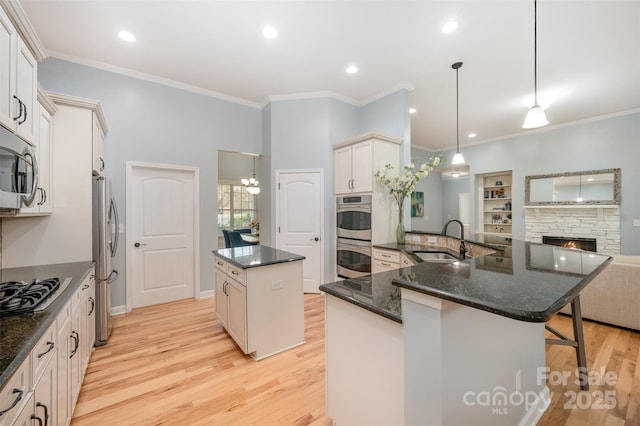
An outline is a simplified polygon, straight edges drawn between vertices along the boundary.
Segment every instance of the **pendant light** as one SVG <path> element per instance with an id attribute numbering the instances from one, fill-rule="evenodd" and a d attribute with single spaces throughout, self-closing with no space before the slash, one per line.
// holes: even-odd
<path id="1" fill-rule="evenodd" d="M 524 123 L 521 127 L 528 129 L 541 127 L 547 125 L 548 123 L 544 110 L 539 106 L 537 96 L 537 0 L 534 0 L 534 104 L 527 113 Z"/>
<path id="2" fill-rule="evenodd" d="M 248 192 L 253 195 L 256 195 L 260 193 L 259 181 L 256 179 L 255 168 L 255 157 L 254 155 L 253 162 L 253 174 L 251 178 L 247 179 L 241 179 L 242 185 L 245 186 Z"/>
<path id="3" fill-rule="evenodd" d="M 464 63 L 460 62 L 455 62 L 451 67 L 456 70 L 456 144 L 457 150 L 453 157 L 452 162 L 453 165 L 461 164 L 465 163 L 464 158 L 460 151 L 459 144 L 459 98 L 458 94 L 459 90 L 458 89 L 458 71 Z"/>

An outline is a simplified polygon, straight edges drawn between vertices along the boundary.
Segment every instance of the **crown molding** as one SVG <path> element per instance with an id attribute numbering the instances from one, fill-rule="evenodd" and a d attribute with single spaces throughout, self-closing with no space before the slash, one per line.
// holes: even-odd
<path id="1" fill-rule="evenodd" d="M 22 7 L 18 1 L 0 0 L 0 4 L 5 11 L 21 37 L 25 42 L 31 52 L 39 63 L 40 62 L 48 57 L 48 54 L 42 43 L 27 17 Z"/>
<path id="2" fill-rule="evenodd" d="M 55 104 L 89 109 L 96 113 L 98 119 L 105 134 L 107 135 L 108 129 L 105 117 L 101 106 L 99 102 L 94 100 L 72 96 L 71 95 L 61 94 L 53 92 L 47 92 L 48 95 Z"/>
<path id="3" fill-rule="evenodd" d="M 392 136 L 385 134 L 377 132 L 370 132 L 363 134 L 347 140 L 334 144 L 333 147 L 334 149 L 339 148 L 350 145 L 356 143 L 373 139 L 379 140 L 396 144 L 400 145 L 402 142 L 402 140 Z"/>
<path id="4" fill-rule="evenodd" d="M 415 85 L 408 83 L 404 82 L 397 85 L 361 101 L 359 106 L 364 106 L 368 104 L 372 103 L 400 90 L 406 90 L 410 92 L 415 89 Z"/>
<path id="5" fill-rule="evenodd" d="M 51 51 L 49 56 L 59 59 L 90 67 L 106 71 L 163 85 L 213 98 L 246 106 L 258 109 L 263 107 L 257 102 L 249 101 L 245 99 L 235 97 L 184 83 L 174 80 L 121 67 L 106 63 L 68 55 L 55 51 Z"/>
<path id="6" fill-rule="evenodd" d="M 54 115 L 57 110 L 55 104 L 51 98 L 48 94 L 42 87 L 38 82 L 37 91 L 37 99 L 40 105 L 45 108 L 45 109 L 49 114 Z"/>

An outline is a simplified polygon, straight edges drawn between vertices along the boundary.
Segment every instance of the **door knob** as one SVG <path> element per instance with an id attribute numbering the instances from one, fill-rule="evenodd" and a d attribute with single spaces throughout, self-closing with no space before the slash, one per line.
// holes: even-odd
<path id="1" fill-rule="evenodd" d="M 135 248 L 136 247 L 144 246 L 148 245 L 145 243 L 141 243 L 138 242 L 134 243 Z"/>
<path id="2" fill-rule="evenodd" d="M 317 237 L 310 239 L 310 241 L 317 241 L 315 242 L 319 241 L 319 238 Z"/>

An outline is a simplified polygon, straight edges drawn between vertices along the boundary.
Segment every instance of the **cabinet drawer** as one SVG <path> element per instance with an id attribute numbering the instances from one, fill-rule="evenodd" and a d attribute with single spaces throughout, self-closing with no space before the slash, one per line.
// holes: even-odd
<path id="1" fill-rule="evenodd" d="M 228 276 L 241 283 L 246 285 L 246 271 L 243 269 L 231 264 L 227 264 L 227 272 Z"/>
<path id="2" fill-rule="evenodd" d="M 376 259 L 388 262 L 392 262 L 398 264 L 400 263 L 400 251 L 391 251 L 387 250 L 373 249 L 374 259 Z"/>
<path id="3" fill-rule="evenodd" d="M 71 317 L 71 302 L 67 302 L 61 310 L 56 318 L 57 330 L 59 336 L 69 321 L 70 321 Z M 69 334 L 66 331 L 65 334 Z"/>
<path id="4" fill-rule="evenodd" d="M 32 351 L 32 389 L 40 378 L 46 367 L 49 361 L 54 355 L 57 342 L 57 326 L 55 321 L 53 323 L 39 340 Z"/>
<path id="5" fill-rule="evenodd" d="M 10 379 L 6 383 L 4 387 L 0 392 L 0 411 L 5 411 L 0 420 L 0 425 L 11 424 L 18 414 L 27 399 L 31 397 L 29 392 L 31 382 L 30 378 L 31 366 L 31 356 L 29 355 L 23 362 Z"/>
<path id="6" fill-rule="evenodd" d="M 225 273 L 226 273 L 227 269 L 227 262 L 216 256 L 214 256 L 214 258 L 215 268 Z"/>

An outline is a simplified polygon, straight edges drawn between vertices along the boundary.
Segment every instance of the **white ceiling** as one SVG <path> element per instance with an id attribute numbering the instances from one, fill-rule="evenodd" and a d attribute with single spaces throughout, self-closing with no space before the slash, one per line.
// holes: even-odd
<path id="1" fill-rule="evenodd" d="M 412 143 L 435 151 L 456 146 L 455 104 L 455 72 L 450 65 L 459 60 L 465 64 L 459 71 L 461 145 L 526 131 L 521 128 L 527 109 L 527 99 L 533 99 L 533 1 L 228 1 L 49 1 L 21 0 L 21 4 L 50 55 L 85 63 L 120 67 L 216 92 L 260 108 L 271 96 L 315 92 L 331 92 L 360 106 L 400 87 L 412 87 L 411 100 L 417 111 L 412 117 Z M 553 125 L 640 108 L 640 1 L 541 0 L 538 4 L 538 97 L 557 96 L 546 115 Z M 273 41 L 261 37 L 262 26 L 274 25 L 280 34 Z M 122 28 L 131 31 L 138 40 L 129 45 L 115 36 Z M 450 18 L 459 21 L 459 29 L 447 35 L 439 29 Z M 346 75 L 345 68 L 353 63 L 361 70 L 355 75 Z M 466 138 L 469 131 L 479 134 L 474 140 Z"/>

